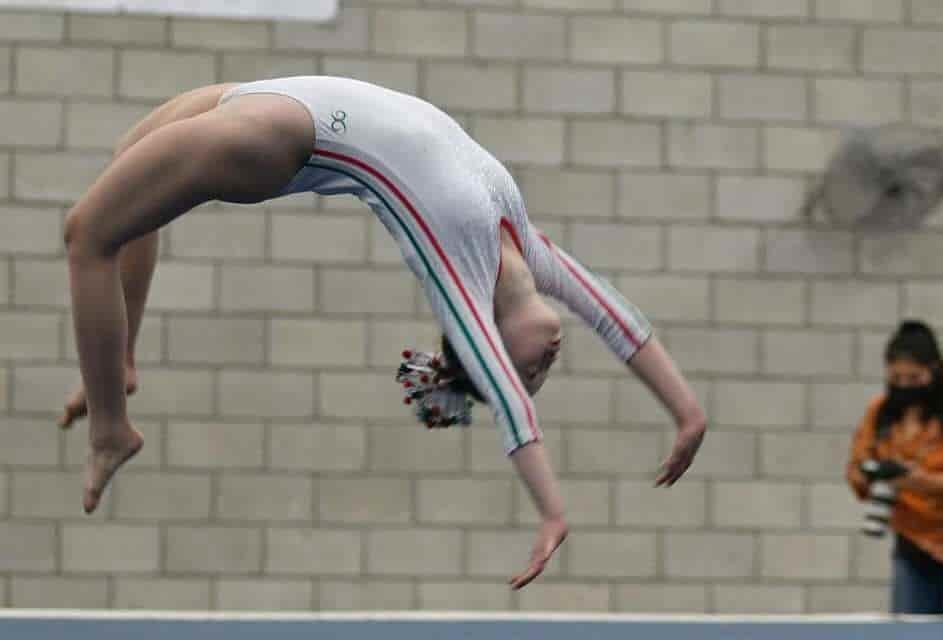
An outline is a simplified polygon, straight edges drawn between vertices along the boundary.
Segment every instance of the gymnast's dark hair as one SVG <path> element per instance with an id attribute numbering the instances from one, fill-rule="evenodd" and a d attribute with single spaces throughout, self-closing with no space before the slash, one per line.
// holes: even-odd
<path id="1" fill-rule="evenodd" d="M 905 320 L 899 326 L 886 345 L 884 353 L 884 362 L 888 365 L 901 360 L 909 360 L 930 368 L 933 374 L 932 388 L 933 392 L 929 402 L 922 406 L 924 422 L 934 416 L 943 420 L 943 384 L 940 379 L 942 358 L 936 337 L 932 329 L 925 323 L 915 320 Z M 894 404 L 885 399 L 878 411 L 876 429 L 878 438 L 886 437 L 889 433 L 892 425 L 901 419 L 906 407 Z"/>
<path id="2" fill-rule="evenodd" d="M 485 398 L 471 380 L 463 366 L 458 356 L 447 337 L 443 334 L 441 337 L 441 349 L 443 356 L 449 367 L 449 374 L 454 377 L 453 381 L 448 385 L 452 390 L 461 393 L 465 393 L 475 400 L 481 403 L 486 403 Z"/>

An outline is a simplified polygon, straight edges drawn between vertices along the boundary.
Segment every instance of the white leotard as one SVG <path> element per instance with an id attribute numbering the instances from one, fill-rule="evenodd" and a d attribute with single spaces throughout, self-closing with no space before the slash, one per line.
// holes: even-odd
<path id="1" fill-rule="evenodd" d="M 651 328 L 646 319 L 611 286 L 554 245 L 529 222 L 519 189 L 504 166 L 470 137 L 450 116 L 421 99 L 355 80 L 320 76 L 304 76 L 258 81 L 234 87 L 220 101 L 247 94 L 270 93 L 291 97 L 307 108 L 316 126 L 316 141 L 309 162 L 284 189 L 282 195 L 306 191 L 325 195 L 354 194 L 373 210 L 396 241 L 408 266 L 421 282 L 430 305 L 474 384 L 488 400 L 502 431 L 507 452 L 541 437 L 534 407 L 504 347 L 493 318 L 493 298 L 500 262 L 500 231 L 502 224 L 512 232 L 540 292 L 560 300 L 596 331 L 621 361 L 627 361 L 650 336 Z"/>

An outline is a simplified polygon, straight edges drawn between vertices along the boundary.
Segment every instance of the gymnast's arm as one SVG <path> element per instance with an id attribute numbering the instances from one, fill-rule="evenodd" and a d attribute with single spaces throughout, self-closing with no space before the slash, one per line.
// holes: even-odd
<path id="1" fill-rule="evenodd" d="M 706 418 L 691 388 L 657 338 L 653 336 L 651 326 L 642 313 L 605 280 L 557 247 L 531 224 L 525 248 L 525 258 L 534 278 L 538 291 L 562 302 L 596 332 L 615 354 L 633 370 L 671 414 L 675 422 L 678 432 L 672 452 L 662 465 L 655 484 L 670 486 L 681 476 L 691 463 L 703 439 L 706 427 Z"/>

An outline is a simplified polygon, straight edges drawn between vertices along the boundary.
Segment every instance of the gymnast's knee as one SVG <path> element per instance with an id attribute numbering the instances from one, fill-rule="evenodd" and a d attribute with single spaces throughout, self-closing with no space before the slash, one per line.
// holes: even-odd
<path id="1" fill-rule="evenodd" d="M 64 226 L 64 241 L 67 257 L 70 263 L 104 260 L 116 257 L 120 247 L 119 243 L 111 242 L 96 231 L 88 216 L 74 209 L 66 215 Z"/>

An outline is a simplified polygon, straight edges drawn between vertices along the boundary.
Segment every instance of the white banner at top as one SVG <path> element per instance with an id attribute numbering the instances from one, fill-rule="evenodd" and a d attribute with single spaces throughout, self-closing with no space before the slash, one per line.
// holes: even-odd
<path id="1" fill-rule="evenodd" d="M 216 17 L 238 19 L 270 19 L 283 20 L 328 21 L 335 18 L 338 10 L 338 0 L 30 0 L 0 0 L 0 8 L 59 10 L 84 12 L 146 14 L 201 17 Z"/>

